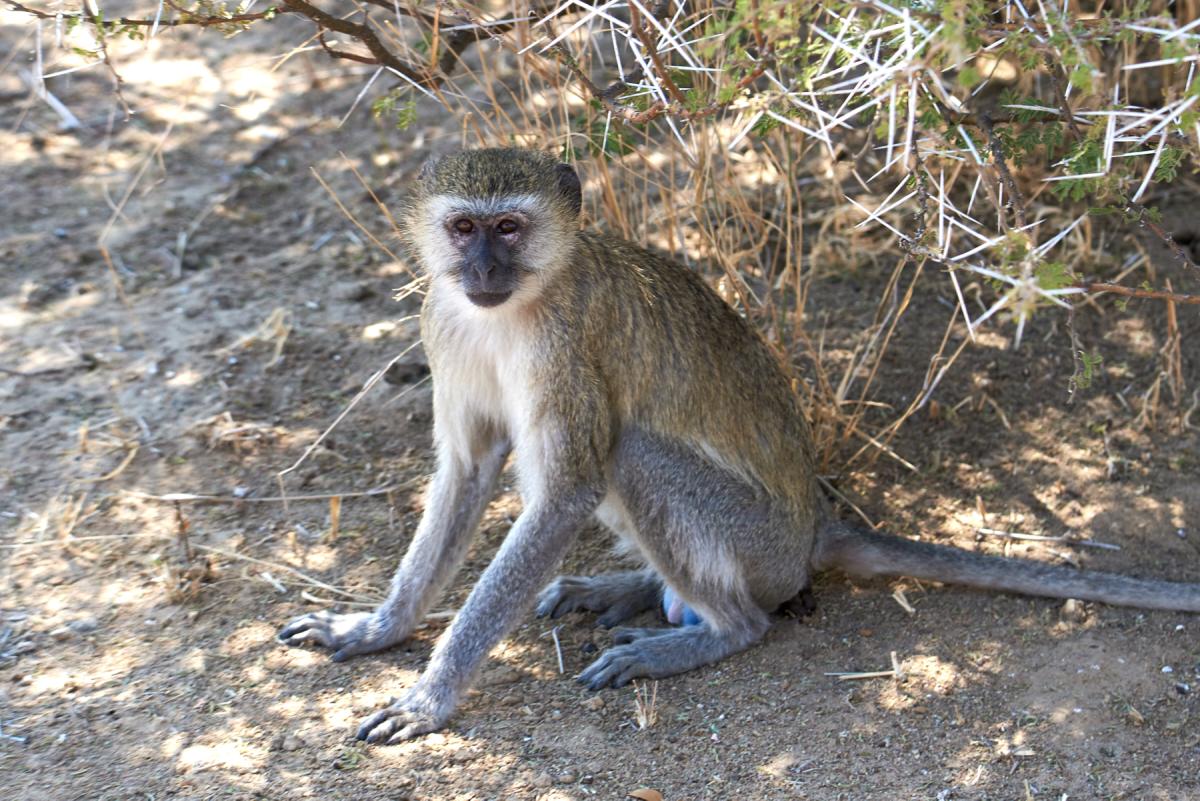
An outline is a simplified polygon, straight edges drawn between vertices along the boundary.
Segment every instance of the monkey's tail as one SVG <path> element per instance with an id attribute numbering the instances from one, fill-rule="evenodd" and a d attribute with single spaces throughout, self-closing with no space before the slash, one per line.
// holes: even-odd
<path id="1" fill-rule="evenodd" d="M 952 547 L 914 541 L 858 528 L 836 520 L 827 524 L 819 531 L 813 562 L 817 570 L 836 567 L 857 576 L 896 575 L 1027 595 L 1097 601 L 1112 605 L 1143 608 L 1200 612 L 1200 584 L 1147 580 L 1114 574 L 1068 568 L 1019 559 L 983 555 Z"/>

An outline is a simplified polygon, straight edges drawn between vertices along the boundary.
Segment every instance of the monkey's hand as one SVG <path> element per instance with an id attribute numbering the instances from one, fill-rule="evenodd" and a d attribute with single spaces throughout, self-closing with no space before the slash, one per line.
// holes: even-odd
<path id="1" fill-rule="evenodd" d="M 408 634 L 390 618 L 377 612 L 338 614 L 326 610 L 297 617 L 281 629 L 277 637 L 280 642 L 293 646 L 312 641 L 335 652 L 332 656 L 333 661 L 342 661 L 352 656 L 382 650 L 403 640 Z"/>
<path id="2" fill-rule="evenodd" d="M 363 722 L 356 733 L 356 739 L 375 744 L 394 744 L 443 728 L 457 704 L 453 693 L 424 688 L 419 683 L 406 692 L 404 696 L 372 715 Z"/>

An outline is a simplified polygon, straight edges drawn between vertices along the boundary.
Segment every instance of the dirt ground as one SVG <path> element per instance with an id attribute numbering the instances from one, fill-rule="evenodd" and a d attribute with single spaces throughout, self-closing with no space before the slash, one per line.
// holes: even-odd
<path id="1" fill-rule="evenodd" d="M 302 56 L 276 72 L 255 38 L 188 37 L 127 52 L 119 63 L 136 117 L 115 113 L 109 74 L 97 67 L 52 80 L 49 87 L 85 125 L 64 133 L 47 105 L 27 100 L 18 77 L 31 47 L 29 29 L 5 12 L 0 39 L 13 60 L 0 74 L 0 369 L 0 785 L 8 799 L 325 798 L 586 800 L 653 788 L 670 801 L 689 799 L 1200 799 L 1200 618 L 980 593 L 904 580 L 855 584 L 836 574 L 820 578 L 814 616 L 779 619 L 763 644 L 725 662 L 657 683 L 652 726 L 639 727 L 634 688 L 590 693 L 571 680 L 609 640 L 587 617 L 570 617 L 556 630 L 564 671 L 550 625 L 531 616 L 496 650 L 471 696 L 445 731 L 394 747 L 367 747 L 351 738 L 358 720 L 415 680 L 445 619 L 433 619 L 410 644 L 336 665 L 322 652 L 278 646 L 273 633 L 292 616 L 340 601 L 366 604 L 381 593 L 415 526 L 430 461 L 430 389 L 416 350 L 284 482 L 288 495 L 320 497 L 281 504 L 276 473 L 296 461 L 374 373 L 415 341 L 416 296 L 392 300 L 410 275 L 349 221 L 315 179 L 315 170 L 376 237 L 389 228 L 350 170 L 352 164 L 387 203 L 397 200 L 432 141 L 457 137 L 461 124 L 430 109 L 405 133 L 372 121 L 364 107 L 338 128 L 369 71 Z M 1039 315 L 1018 352 L 1004 326 L 985 333 L 939 388 L 940 416 L 912 419 L 893 446 L 917 471 L 885 458 L 839 486 L 887 530 L 973 549 L 1173 580 L 1200 580 L 1200 414 L 1180 423 L 1200 382 L 1200 320 L 1192 309 L 1179 311 L 1187 394 L 1173 411 L 1165 394 L 1154 427 L 1137 414 L 1160 369 L 1166 322 L 1161 306 L 1133 302 L 1123 313 L 1107 302 L 1079 314 L 1079 335 L 1106 358 L 1096 383 L 1067 404 L 1070 357 L 1060 317 Z M 932 295 L 919 298 L 884 365 L 876 400 L 901 408 L 918 388 L 948 311 Z M 817 286 L 810 305 L 823 311 L 830 350 L 850 348 L 868 323 L 886 275 L 864 268 Z M 507 482 L 442 609 L 457 607 L 521 508 Z M 599 530 L 585 534 L 565 565 L 569 573 L 609 570 L 617 561 Z M 976 535 L 982 524 L 997 530 L 1087 537 L 1120 550 Z M 1172 197 L 1175 231 L 1196 237 L 1195 197 Z M 841 681 L 827 673 L 890 670 L 894 660 L 903 677 Z M 1179 290 L 1198 283 L 1164 258 L 1157 263 Z M 222 502 L 170 501 L 168 493 L 220 496 Z"/>

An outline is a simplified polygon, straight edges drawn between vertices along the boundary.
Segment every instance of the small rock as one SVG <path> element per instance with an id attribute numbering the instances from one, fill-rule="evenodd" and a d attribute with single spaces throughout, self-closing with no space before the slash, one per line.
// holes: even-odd
<path id="1" fill-rule="evenodd" d="M 584 770 L 586 774 L 597 775 L 603 773 L 605 769 L 603 762 L 598 761 L 590 761 L 584 765 Z"/>
<path id="2" fill-rule="evenodd" d="M 67 625 L 78 634 L 88 634 L 94 632 L 99 628 L 99 624 L 96 618 L 92 616 L 87 616 L 71 622 Z"/>
<path id="3" fill-rule="evenodd" d="M 543 772 L 535 776 L 532 783 L 535 788 L 544 789 L 551 787 L 553 784 L 553 778 L 548 774 Z"/>
<path id="4" fill-rule="evenodd" d="M 1063 621 L 1076 623 L 1083 622 L 1087 616 L 1086 610 L 1082 602 L 1076 599 L 1067 599 L 1060 609 L 1060 617 Z"/>
<path id="5" fill-rule="evenodd" d="M 1168 674 L 1173 673 L 1173 667 L 1169 666 L 1170 665 L 1166 665 L 1161 668 L 1161 673 Z"/>
<path id="6" fill-rule="evenodd" d="M 36 649 L 36 644 L 30 640 L 23 640 L 16 643 L 9 652 L 14 655 L 20 655 L 32 652 Z"/>
<path id="7" fill-rule="evenodd" d="M 452 752 L 448 755 L 447 760 L 451 765 L 463 765 L 475 761 L 479 756 L 478 752 L 469 748 L 463 748 Z"/>
<path id="8" fill-rule="evenodd" d="M 280 749 L 289 752 L 295 751 L 303 747 L 305 743 L 301 738 L 293 734 L 284 736 L 280 744 Z"/>
<path id="9" fill-rule="evenodd" d="M 556 775 L 554 781 L 559 784 L 572 784 L 576 782 L 578 777 L 576 773 L 572 770 L 566 770 Z"/>
<path id="10" fill-rule="evenodd" d="M 1179 695 L 1187 695 L 1191 693 L 1191 688 L 1189 684 L 1184 682 L 1180 682 L 1175 684 L 1175 689 Z"/>
<path id="11" fill-rule="evenodd" d="M 521 677 L 520 672 L 514 668 L 506 665 L 501 665 L 485 671 L 478 682 L 478 686 L 482 688 L 496 687 L 516 683 Z"/>
<path id="12" fill-rule="evenodd" d="M 57 641 L 66 641 L 76 636 L 77 632 L 68 626 L 61 626 L 49 632 L 51 638 Z"/>
<path id="13" fill-rule="evenodd" d="M 420 357 L 413 357 L 407 360 L 399 362 L 389 367 L 384 376 L 384 382 L 394 386 L 401 386 L 413 383 L 421 379 L 429 373 L 430 369 L 427 363 Z"/>
<path id="14" fill-rule="evenodd" d="M 583 701 L 583 706 L 587 709 L 593 711 L 598 711 L 603 709 L 606 704 L 604 697 L 600 695 L 594 695 Z"/>
<path id="15" fill-rule="evenodd" d="M 345 282 L 336 285 L 333 291 L 334 297 L 340 300 L 352 302 L 361 302 L 369 299 L 375 296 L 376 292 L 372 286 L 366 282 Z"/>

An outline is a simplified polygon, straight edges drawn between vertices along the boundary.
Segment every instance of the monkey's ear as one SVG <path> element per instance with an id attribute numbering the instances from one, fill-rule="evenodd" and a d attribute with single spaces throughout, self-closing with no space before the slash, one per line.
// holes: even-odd
<path id="1" fill-rule="evenodd" d="M 570 164 L 560 163 L 555 166 L 559 192 L 576 215 L 580 213 L 582 205 L 582 194 L 580 180 L 574 168 Z"/>
<path id="2" fill-rule="evenodd" d="M 440 162 L 441 157 L 436 155 L 428 158 L 423 164 L 419 173 L 419 180 L 423 183 L 430 183 L 434 177 L 438 163 Z"/>

